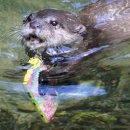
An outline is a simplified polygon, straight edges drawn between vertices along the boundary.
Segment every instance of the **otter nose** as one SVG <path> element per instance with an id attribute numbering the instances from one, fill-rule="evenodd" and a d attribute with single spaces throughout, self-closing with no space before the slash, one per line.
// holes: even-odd
<path id="1" fill-rule="evenodd" d="M 33 29 L 39 28 L 40 26 L 41 25 L 37 22 L 35 21 L 31 21 L 33 22 L 30 22 L 30 27 Z"/>

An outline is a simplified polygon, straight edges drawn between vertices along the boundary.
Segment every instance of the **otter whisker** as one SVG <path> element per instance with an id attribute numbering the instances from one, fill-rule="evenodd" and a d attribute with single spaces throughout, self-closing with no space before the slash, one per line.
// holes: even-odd
<path id="1" fill-rule="evenodd" d="M 10 36 L 9 37 L 9 32 L 4 32 L 0 37 L 0 41 L 2 41 L 9 38 Z"/>
<path id="2" fill-rule="evenodd" d="M 19 34 L 17 34 L 17 40 L 22 40 L 22 36 Z"/>
<path id="3" fill-rule="evenodd" d="M 16 28 L 17 29 L 22 27 L 22 25 L 14 25 L 16 26 L 12 26 L 11 29 L 15 29 Z"/>
<path id="4" fill-rule="evenodd" d="M 0 41 L 2 41 L 6 39 L 8 39 L 12 37 L 15 37 L 19 42 L 22 38 L 21 33 L 19 30 L 11 31 L 12 30 L 8 31 L 7 33 L 7 31 L 3 33 L 0 37 Z"/>
<path id="5" fill-rule="evenodd" d="M 18 36 L 21 35 L 17 32 L 13 32 L 9 33 L 8 37 L 12 37 L 13 35 L 15 38 L 18 34 Z"/>
<path id="6" fill-rule="evenodd" d="M 21 32 L 21 27 L 23 26 L 20 25 L 16 25 L 18 26 L 11 27 L 10 30 L 11 34 L 12 32 L 16 33 Z"/>
<path id="7" fill-rule="evenodd" d="M 9 30 L 9 32 L 20 32 L 21 30 L 22 29 L 18 29 L 14 30 Z"/>

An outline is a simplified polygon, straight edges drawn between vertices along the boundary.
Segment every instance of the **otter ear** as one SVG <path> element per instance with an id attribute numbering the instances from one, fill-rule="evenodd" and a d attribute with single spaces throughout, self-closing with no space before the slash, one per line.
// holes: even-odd
<path id="1" fill-rule="evenodd" d="M 81 25 L 76 25 L 75 28 L 75 32 L 81 35 L 81 36 L 85 36 L 87 33 L 86 27 L 84 25 L 80 24 Z"/>

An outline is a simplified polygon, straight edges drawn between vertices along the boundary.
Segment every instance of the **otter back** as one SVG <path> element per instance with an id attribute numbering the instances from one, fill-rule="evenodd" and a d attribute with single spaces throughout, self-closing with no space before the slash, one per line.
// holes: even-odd
<path id="1" fill-rule="evenodd" d="M 124 40 L 130 38 L 130 4 L 129 0 L 99 0 L 99 1 L 84 8 L 80 13 L 80 18 L 82 22 L 87 28 L 88 32 L 88 36 L 87 39 L 90 39 L 91 42 L 101 42 L 106 41 L 110 43 L 116 43 Z"/>

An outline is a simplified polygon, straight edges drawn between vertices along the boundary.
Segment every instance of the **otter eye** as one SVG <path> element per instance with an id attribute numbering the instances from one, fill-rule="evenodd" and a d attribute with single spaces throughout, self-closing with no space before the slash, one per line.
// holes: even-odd
<path id="1" fill-rule="evenodd" d="M 50 21 L 50 24 L 54 26 L 57 26 L 58 22 L 56 21 Z"/>

